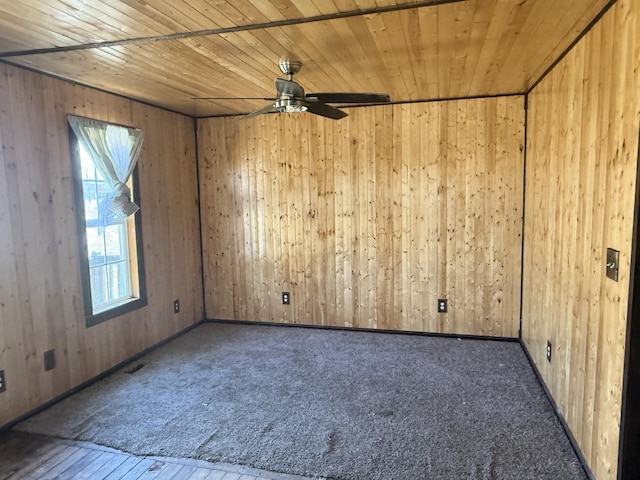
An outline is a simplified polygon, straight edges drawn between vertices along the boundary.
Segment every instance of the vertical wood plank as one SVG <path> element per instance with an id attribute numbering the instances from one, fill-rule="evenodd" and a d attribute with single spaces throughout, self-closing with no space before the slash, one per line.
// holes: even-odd
<path id="1" fill-rule="evenodd" d="M 529 96 L 524 257 L 523 339 L 597 479 L 615 479 L 617 468 L 625 337 L 627 315 L 636 179 L 640 104 L 639 43 L 637 31 L 640 24 L 640 6 L 636 1 L 619 0 L 537 87 Z M 607 246 L 620 251 L 620 273 L 618 283 L 606 278 L 604 265 Z M 545 358 L 547 339 L 554 345 L 551 364 Z"/>
<path id="2" fill-rule="evenodd" d="M 230 232 L 229 247 L 234 253 L 229 256 L 217 238 L 205 234 L 205 277 L 208 282 L 228 282 L 212 272 L 226 273 L 233 279 L 229 289 L 206 288 L 208 309 L 227 301 L 209 293 L 219 291 L 236 299 L 231 320 L 287 321 L 293 323 L 514 337 L 518 332 L 522 206 L 521 187 L 523 160 L 524 110 L 521 96 L 442 102 L 351 108 L 347 118 L 339 122 L 308 116 L 267 115 L 248 120 L 225 118 L 199 120 L 201 166 L 202 200 L 209 213 L 203 216 L 203 232 Z M 259 298 L 279 296 L 280 291 L 291 291 L 291 305 L 264 309 Z M 437 298 L 449 299 L 449 314 L 437 314 Z M 261 231 L 269 232 L 272 248 L 262 246 Z M 225 131 L 225 149 L 209 144 L 219 138 Z M 232 191 L 216 186 L 225 177 Z M 227 219 L 226 228 L 214 225 Z M 275 296 L 270 284 L 279 286 Z"/>
<path id="3" fill-rule="evenodd" d="M 189 118 L 3 64 L 0 68 L 0 135 L 3 149 L 0 158 L 0 246 L 0 364 L 5 371 L 8 387 L 2 398 L 0 426 L 28 412 L 202 319 L 203 309 L 198 215 L 194 121 Z M 74 114 L 141 128 L 145 134 L 145 143 L 138 164 L 148 303 L 145 307 L 91 328 L 85 326 L 70 152 L 66 114 Z M 43 353 L 55 349 L 56 369 L 44 372 Z M 184 309 L 178 314 L 173 314 L 172 301 L 179 297 Z"/>

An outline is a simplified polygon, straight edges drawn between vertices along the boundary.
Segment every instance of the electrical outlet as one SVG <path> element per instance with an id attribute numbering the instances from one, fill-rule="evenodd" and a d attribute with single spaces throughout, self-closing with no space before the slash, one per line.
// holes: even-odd
<path id="1" fill-rule="evenodd" d="M 547 342 L 546 357 L 549 363 L 551 363 L 552 351 L 552 345 L 549 339 Z"/>
<path id="2" fill-rule="evenodd" d="M 611 279 L 617 282 L 618 281 L 619 267 L 619 251 L 611 248 L 607 248 L 606 259 L 606 276 Z"/>
<path id="3" fill-rule="evenodd" d="M 174 313 L 179 313 L 180 309 L 180 303 L 179 299 L 175 299 L 173 303 Z"/>
<path id="4" fill-rule="evenodd" d="M 56 367 L 55 350 L 52 349 L 44 353 L 44 365 L 45 371 L 48 371 L 53 369 Z"/>
<path id="5" fill-rule="evenodd" d="M 448 305 L 447 304 L 447 299 L 438 299 L 438 312 L 441 313 L 446 313 Z"/>
<path id="6" fill-rule="evenodd" d="M 0 370 L 0 393 L 5 391 L 6 389 L 5 375 L 4 370 Z"/>
<path id="7" fill-rule="evenodd" d="M 282 304 L 287 305 L 291 304 L 290 303 L 290 296 L 289 292 L 282 292 Z"/>

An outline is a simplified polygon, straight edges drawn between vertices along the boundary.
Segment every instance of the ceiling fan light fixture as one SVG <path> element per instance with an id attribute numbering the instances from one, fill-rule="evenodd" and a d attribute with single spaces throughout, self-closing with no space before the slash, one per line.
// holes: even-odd
<path id="1" fill-rule="evenodd" d="M 308 107 L 304 105 L 288 105 L 279 110 L 282 112 L 304 112 L 308 110 Z"/>
<path id="2" fill-rule="evenodd" d="M 289 113 L 296 112 L 303 112 L 308 110 L 308 106 L 306 102 L 296 98 L 280 98 L 275 101 L 274 108 L 279 112 L 283 113 L 285 112 Z"/>

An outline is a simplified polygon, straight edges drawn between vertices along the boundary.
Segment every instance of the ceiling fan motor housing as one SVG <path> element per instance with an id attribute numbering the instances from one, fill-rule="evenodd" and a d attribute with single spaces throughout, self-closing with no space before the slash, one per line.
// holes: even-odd
<path id="1" fill-rule="evenodd" d="M 286 58 L 282 57 L 279 62 L 279 67 L 282 73 L 291 77 L 300 71 L 302 64 L 300 61 Z"/>

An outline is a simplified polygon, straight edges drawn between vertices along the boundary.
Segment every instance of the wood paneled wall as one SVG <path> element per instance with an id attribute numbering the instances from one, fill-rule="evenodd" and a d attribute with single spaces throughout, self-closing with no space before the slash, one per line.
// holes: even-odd
<path id="1" fill-rule="evenodd" d="M 524 254 L 523 339 L 595 475 L 598 480 L 616 478 L 620 414 L 636 181 L 640 103 L 640 6 L 636 0 L 619 0 L 603 18 L 529 95 Z M 606 247 L 620 250 L 620 277 L 617 283 L 605 277 Z M 547 339 L 552 342 L 553 358 L 549 364 L 545 357 Z"/>
<path id="2" fill-rule="evenodd" d="M 0 65 L 0 287 L 0 369 L 5 370 L 7 390 L 0 394 L 0 426 L 10 421 L 152 345 L 191 325 L 203 317 L 194 123 L 192 119 L 5 65 Z M 85 327 L 78 257 L 79 253 L 73 201 L 71 165 L 66 116 L 68 112 L 141 128 L 146 136 L 139 162 L 139 179 L 148 301 L 147 307 L 90 328 Z M 55 348 L 57 368 L 44 372 L 43 352 Z M 174 298 L 181 299 L 181 312 L 175 315 L 172 310 Z"/>
<path id="3" fill-rule="evenodd" d="M 524 120 L 523 96 L 354 108 L 345 119 L 336 122 L 307 114 L 259 116 L 253 119 L 217 118 L 198 120 L 198 131 L 206 311 L 209 318 L 513 337 L 518 337 L 520 296 Z M 448 298 L 448 314 L 437 314 L 437 298 Z M 282 305 L 281 292 L 291 292 L 291 305 Z"/>

